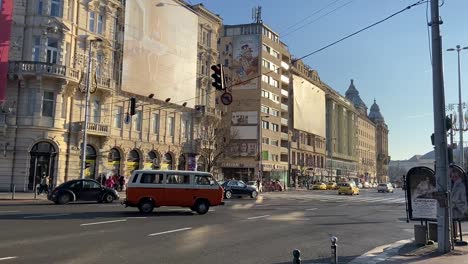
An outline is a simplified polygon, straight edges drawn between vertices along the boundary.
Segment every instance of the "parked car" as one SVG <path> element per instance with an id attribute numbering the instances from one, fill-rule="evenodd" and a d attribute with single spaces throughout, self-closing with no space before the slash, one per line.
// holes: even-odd
<path id="1" fill-rule="evenodd" d="M 312 190 L 327 190 L 327 185 L 324 183 L 319 182 L 312 185 Z"/>
<path id="2" fill-rule="evenodd" d="M 245 184 L 248 186 L 256 189 L 257 192 L 259 192 L 258 185 L 257 187 L 257 182 L 255 181 L 249 181 Z"/>
<path id="3" fill-rule="evenodd" d="M 113 189 L 105 187 L 95 180 L 89 179 L 81 179 L 77 180 L 71 180 L 61 184 L 57 187 L 48 195 L 48 199 L 53 202 L 57 204 L 66 204 L 70 202 L 79 201 L 93 201 L 100 202 L 111 203 L 115 200 L 119 200 L 119 195 L 117 191 Z"/>
<path id="4" fill-rule="evenodd" d="M 230 199 L 234 196 L 249 196 L 254 199 L 258 196 L 258 192 L 256 188 L 250 187 L 243 182 L 235 180 L 232 180 L 224 182 L 222 186 L 224 190 L 224 196 L 226 199 Z"/>
<path id="5" fill-rule="evenodd" d="M 326 189 L 329 190 L 336 190 L 337 188 L 337 184 L 334 182 L 328 182 L 326 185 Z"/>
<path id="6" fill-rule="evenodd" d="M 360 190 L 361 189 L 363 188 L 363 184 L 362 183 L 358 183 L 357 186 Z"/>
<path id="7" fill-rule="evenodd" d="M 363 188 L 367 188 L 365 189 L 370 188 L 371 188 L 371 186 L 369 182 L 365 182 L 364 181 Z"/>
<path id="8" fill-rule="evenodd" d="M 345 182 L 343 183 L 339 183 L 339 187 L 338 192 L 339 195 L 344 194 L 355 195 L 353 194 L 359 195 L 360 190 L 359 189 L 354 183 L 355 182 Z"/>
<path id="9" fill-rule="evenodd" d="M 394 189 L 391 183 L 380 183 L 377 188 L 378 193 L 379 192 L 383 192 L 392 193 L 394 192 Z"/>

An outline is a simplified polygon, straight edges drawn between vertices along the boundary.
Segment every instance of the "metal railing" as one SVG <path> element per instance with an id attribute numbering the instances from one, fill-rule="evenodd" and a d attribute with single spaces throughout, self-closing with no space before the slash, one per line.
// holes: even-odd
<path id="1" fill-rule="evenodd" d="M 108 136 L 110 131 L 110 126 L 106 124 L 92 123 L 91 122 L 87 124 L 87 132 L 90 134 L 97 135 Z M 84 124 L 84 121 L 79 121 L 81 122 L 78 122 L 80 126 L 80 129 L 82 129 Z"/>
<path id="2" fill-rule="evenodd" d="M 80 80 L 81 71 L 79 70 L 62 65 L 55 64 L 42 62 L 15 61 L 11 61 L 9 64 L 9 73 L 12 74 L 24 75 L 25 74 L 44 74 L 53 76 L 64 77 L 77 82 Z"/>

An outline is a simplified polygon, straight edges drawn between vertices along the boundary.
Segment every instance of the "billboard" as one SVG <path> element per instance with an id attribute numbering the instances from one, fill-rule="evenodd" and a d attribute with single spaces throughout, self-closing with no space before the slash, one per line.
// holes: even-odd
<path id="1" fill-rule="evenodd" d="M 13 0 L 0 0 L 0 105 L 6 100 L 6 87 L 8 68 L 9 50 L 10 48 L 11 32 L 13 8 Z"/>
<path id="2" fill-rule="evenodd" d="M 187 102 L 187 106 L 194 107 L 196 88 L 197 48 L 198 24 L 198 18 L 196 14 L 175 1 L 169 0 L 165 1 L 166 5 L 158 5 L 159 0 L 133 0 L 126 2 L 123 64 L 122 85 L 122 90 L 144 96 L 154 93 L 154 98 L 162 100 L 170 97 L 172 102 Z"/>
<path id="3" fill-rule="evenodd" d="M 437 201 L 433 193 L 437 192 L 435 174 L 433 170 L 426 167 L 421 166 L 419 167 L 415 167 L 409 170 L 406 176 L 406 185 L 408 200 L 408 206 L 409 218 L 412 220 L 427 220 L 436 221 L 437 217 Z"/>
<path id="4" fill-rule="evenodd" d="M 293 74 L 293 78 L 294 110 L 294 128 L 303 131 L 317 135 L 322 137 L 326 137 L 326 115 L 325 92 L 304 78 Z"/>
<path id="5" fill-rule="evenodd" d="M 256 111 L 250 111 L 246 112 L 232 112 L 231 124 L 234 125 L 257 125 L 258 121 L 258 112 Z"/>
<path id="6" fill-rule="evenodd" d="M 259 69 L 259 55 L 260 45 L 259 43 L 260 35 L 243 35 L 234 37 L 233 42 L 233 62 L 231 67 L 232 75 L 232 84 L 242 83 L 241 85 L 237 85 L 232 88 L 235 89 L 257 89 L 258 85 Z"/>
<path id="7" fill-rule="evenodd" d="M 250 157 L 257 156 L 258 143 L 254 142 L 244 141 L 237 141 L 239 142 L 232 143 L 230 147 L 230 156 L 233 157 Z"/>

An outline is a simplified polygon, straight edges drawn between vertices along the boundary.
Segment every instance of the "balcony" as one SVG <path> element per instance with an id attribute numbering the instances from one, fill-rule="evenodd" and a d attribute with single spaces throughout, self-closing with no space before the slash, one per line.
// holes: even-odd
<path id="1" fill-rule="evenodd" d="M 287 154 L 288 153 L 288 149 L 285 147 L 281 147 L 280 151 L 282 155 L 283 154 Z"/>
<path id="2" fill-rule="evenodd" d="M 287 90 L 281 89 L 281 93 L 283 96 L 288 97 L 289 96 L 289 92 Z"/>
<path id="3" fill-rule="evenodd" d="M 28 75 L 35 76 L 39 75 L 66 79 L 78 83 L 82 71 L 62 65 L 40 62 L 16 61 L 9 61 L 9 72 L 10 78 L 14 78 L 14 75 L 21 76 L 26 76 Z"/>
<path id="4" fill-rule="evenodd" d="M 283 61 L 281 61 L 281 65 L 285 70 L 289 70 L 289 64 Z"/>
<path id="5" fill-rule="evenodd" d="M 288 105 L 282 103 L 281 105 L 281 109 L 285 111 L 288 111 Z"/>
<path id="6" fill-rule="evenodd" d="M 287 76 L 283 75 L 281 75 L 281 81 L 283 81 L 285 83 L 289 83 L 289 78 Z"/>
<path id="7" fill-rule="evenodd" d="M 110 91 L 108 92 L 115 90 L 115 81 L 109 78 L 103 77 L 97 77 L 95 78 L 97 79 L 90 84 L 98 87 L 96 88 L 106 91 Z M 80 87 L 83 91 L 86 89 L 87 79 L 85 75 L 81 83 Z"/>
<path id="8" fill-rule="evenodd" d="M 288 133 L 286 133 L 282 132 L 281 135 L 281 139 L 284 140 L 288 140 L 289 138 L 288 137 Z"/>
<path id="9" fill-rule="evenodd" d="M 88 122 L 87 127 L 87 134 L 91 135 L 102 136 L 109 136 L 110 130 L 110 126 L 105 124 L 94 123 Z M 80 130 L 81 130 L 84 125 L 84 121 L 80 121 L 82 122 L 79 122 L 78 121 Z"/>
<path id="10" fill-rule="evenodd" d="M 287 127 L 288 123 L 288 119 L 284 118 L 281 118 L 281 123 L 282 125 L 286 125 Z"/>

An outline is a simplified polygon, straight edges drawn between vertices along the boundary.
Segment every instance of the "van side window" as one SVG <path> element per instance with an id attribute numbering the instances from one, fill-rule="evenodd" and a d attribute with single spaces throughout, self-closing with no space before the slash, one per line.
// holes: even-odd
<path id="1" fill-rule="evenodd" d="M 149 184 L 162 184 L 163 182 L 163 174 L 145 173 L 143 173 L 141 177 L 140 183 Z"/>
<path id="2" fill-rule="evenodd" d="M 132 183 L 136 183 L 138 178 L 139 174 L 135 174 L 132 180 Z"/>
<path id="3" fill-rule="evenodd" d="M 177 174 L 179 175 L 173 174 L 168 174 L 166 183 L 169 184 L 190 184 L 190 176 L 188 175 L 183 175 Z"/>
<path id="4" fill-rule="evenodd" d="M 196 175 L 194 178 L 195 184 L 198 185 L 210 185 L 212 181 L 212 180 L 210 176 L 200 175 Z"/>

